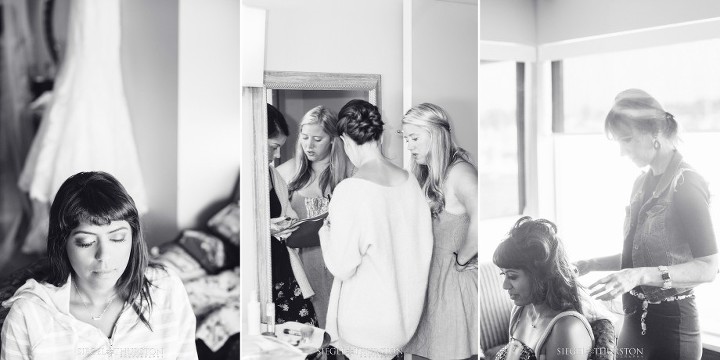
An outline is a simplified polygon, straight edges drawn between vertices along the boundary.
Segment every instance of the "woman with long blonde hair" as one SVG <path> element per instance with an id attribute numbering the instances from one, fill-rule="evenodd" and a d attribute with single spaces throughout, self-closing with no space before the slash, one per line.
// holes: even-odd
<path id="1" fill-rule="evenodd" d="M 342 142 L 337 135 L 337 116 L 324 106 L 316 106 L 306 113 L 300 121 L 295 156 L 278 167 L 278 171 L 288 184 L 288 188 L 291 206 L 300 219 L 315 216 L 326 212 L 331 195 L 338 183 L 350 175 L 351 166 L 344 151 Z M 315 295 L 311 298 L 317 314 L 320 327 L 324 327 L 333 276 L 325 266 L 317 232 L 309 236 L 288 238 L 287 245 L 298 249 L 307 276 Z"/>
<path id="2" fill-rule="evenodd" d="M 433 219 L 434 246 L 428 284 L 427 296 L 420 324 L 413 338 L 405 348 L 405 352 L 429 358 L 462 359 L 478 354 L 477 340 L 478 336 L 477 281 L 477 218 L 478 180 L 476 167 L 472 164 L 466 151 L 456 145 L 452 139 L 449 117 L 440 106 L 424 103 L 410 109 L 403 118 L 403 134 L 411 155 L 411 170 L 417 179 L 429 204 Z"/>

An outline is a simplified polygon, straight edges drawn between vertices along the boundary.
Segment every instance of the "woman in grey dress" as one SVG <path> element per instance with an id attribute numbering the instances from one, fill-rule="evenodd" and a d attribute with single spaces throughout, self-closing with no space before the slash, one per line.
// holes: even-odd
<path id="1" fill-rule="evenodd" d="M 420 323 L 413 338 L 405 348 L 405 352 L 433 359 L 464 359 L 479 353 L 477 343 L 478 335 L 477 230 L 477 216 L 478 184 L 477 169 L 470 161 L 467 153 L 456 145 L 451 137 L 449 117 L 442 108 L 434 104 L 424 103 L 411 108 L 403 119 L 403 135 L 407 143 L 408 150 L 412 153 L 411 168 L 426 196 L 433 218 L 434 245 L 425 305 Z"/>

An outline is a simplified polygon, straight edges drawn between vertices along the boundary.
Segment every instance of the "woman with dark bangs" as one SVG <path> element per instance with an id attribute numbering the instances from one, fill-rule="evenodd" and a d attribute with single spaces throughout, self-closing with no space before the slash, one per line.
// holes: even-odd
<path id="1" fill-rule="evenodd" d="M 47 279 L 29 279 L 3 306 L 11 308 L 3 325 L 1 359 L 38 358 L 88 359 L 111 356 L 118 353 L 142 358 L 160 357 L 170 359 L 197 359 L 195 344 L 195 318 L 180 278 L 149 262 L 147 245 L 144 239 L 135 203 L 118 180 L 105 172 L 82 172 L 68 178 L 59 189 L 51 206 L 47 247 L 50 274 Z"/>
<path id="2" fill-rule="evenodd" d="M 509 343 L 497 353 L 496 360 L 564 359 L 586 360 L 593 348 L 594 338 L 590 325 L 583 312 L 579 288 L 573 268 L 569 262 L 562 243 L 556 236 L 557 228 L 552 222 L 542 219 L 533 220 L 529 217 L 523 217 L 517 221 L 506 239 L 500 243 L 493 256 L 493 262 L 502 270 L 501 274 L 505 277 L 503 286 L 514 303 L 509 328 Z"/>

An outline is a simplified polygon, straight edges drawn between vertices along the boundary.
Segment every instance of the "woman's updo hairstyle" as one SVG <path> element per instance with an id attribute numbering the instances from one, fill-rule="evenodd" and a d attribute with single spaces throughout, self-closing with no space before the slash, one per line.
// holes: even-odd
<path id="1" fill-rule="evenodd" d="M 543 219 L 532 220 L 528 215 L 518 220 L 508 234 L 507 238 L 501 242 L 494 252 L 493 261 L 496 266 L 505 269 L 521 269 L 531 278 L 531 295 L 533 303 L 545 302 L 553 309 L 559 311 L 574 310 L 582 313 L 578 291 L 578 283 L 567 256 L 562 243 L 557 236 L 557 226 L 550 221 Z"/>
<path id="2" fill-rule="evenodd" d="M 605 131 L 608 136 L 612 136 L 620 134 L 627 133 L 627 129 L 635 129 L 637 133 L 648 134 L 655 136 L 662 135 L 666 138 L 672 140 L 676 139 L 678 131 L 678 125 L 673 115 L 665 111 L 658 101 L 646 92 L 639 89 L 628 89 L 620 93 L 615 97 L 614 104 L 606 117 L 605 124 Z"/>
<path id="3" fill-rule="evenodd" d="M 338 115 L 339 120 L 337 128 L 339 137 L 346 133 L 357 145 L 361 145 L 369 141 L 377 141 L 382 137 L 384 123 L 381 119 L 381 114 L 377 107 L 364 100 L 354 99 L 343 106 Z"/>

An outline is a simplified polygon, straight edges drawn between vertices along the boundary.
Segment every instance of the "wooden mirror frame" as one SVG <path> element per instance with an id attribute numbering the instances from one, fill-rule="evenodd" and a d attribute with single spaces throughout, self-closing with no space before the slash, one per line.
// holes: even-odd
<path id="1" fill-rule="evenodd" d="M 255 224 L 257 231 L 256 240 L 258 256 L 258 286 L 261 303 L 266 316 L 270 315 L 267 311 L 267 307 L 272 301 L 272 261 L 269 224 L 270 224 L 269 193 L 269 181 L 267 145 L 267 114 L 266 103 L 273 104 L 273 90 L 328 90 L 351 91 L 367 91 L 369 103 L 380 107 L 381 76 L 376 74 L 321 73 L 317 72 L 297 72 L 265 71 L 264 76 L 264 91 L 260 95 L 256 90 L 252 96 L 253 111 L 252 109 L 254 162 L 253 167 L 254 175 L 255 205 Z"/>

